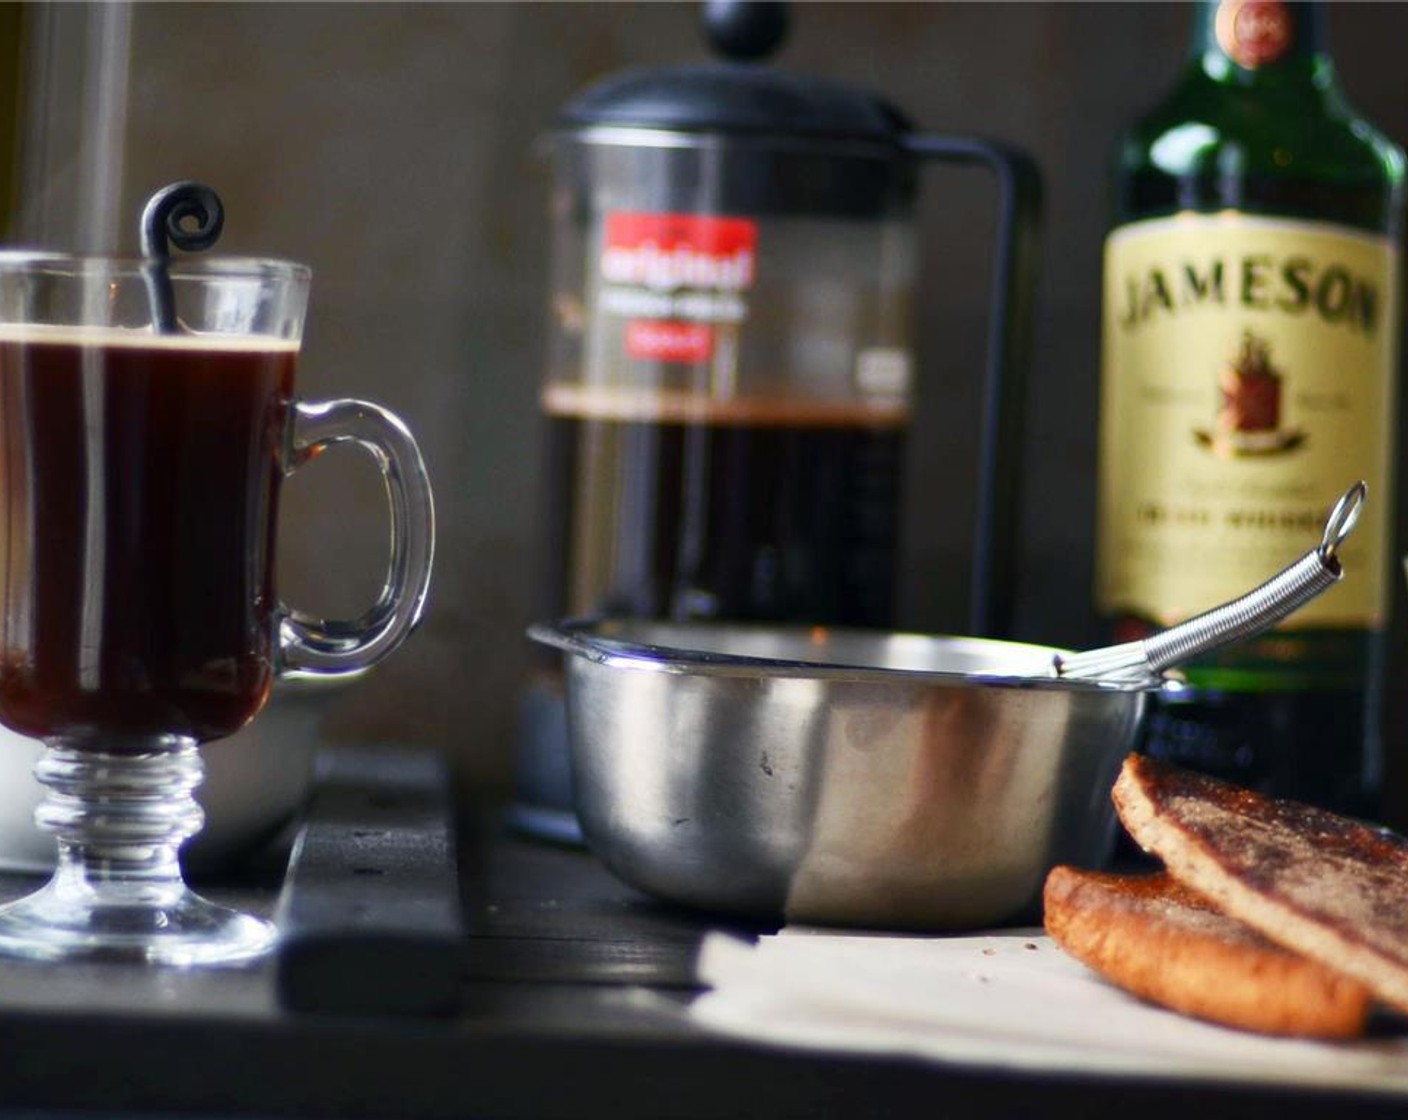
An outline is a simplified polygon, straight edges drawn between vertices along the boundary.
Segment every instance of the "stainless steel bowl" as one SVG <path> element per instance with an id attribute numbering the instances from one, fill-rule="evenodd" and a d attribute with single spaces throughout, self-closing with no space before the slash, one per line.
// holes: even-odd
<path id="1" fill-rule="evenodd" d="M 1157 674 L 1097 682 L 1052 677 L 1053 648 L 976 639 L 622 620 L 534 627 L 531 636 L 565 651 L 569 737 L 576 803 L 587 843 L 619 878 L 660 898 L 708 910 L 770 920 L 908 929 L 976 928 L 1033 914 L 1046 872 L 1059 861 L 1092 867 L 1106 858 L 1116 827 L 1109 792 L 1142 717 L 1147 695 L 1164 682 Z"/>

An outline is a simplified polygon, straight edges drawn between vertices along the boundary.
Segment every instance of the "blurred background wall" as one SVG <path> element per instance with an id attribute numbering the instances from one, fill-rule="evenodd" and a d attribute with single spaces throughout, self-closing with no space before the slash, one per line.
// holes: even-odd
<path id="1" fill-rule="evenodd" d="M 558 106 L 588 82 L 620 67 L 700 60 L 705 54 L 691 3 L 60 5 L 27 7 L 20 202 L 14 238 L 57 246 L 135 249 L 137 216 L 148 193 L 173 178 L 199 178 L 217 187 L 228 207 L 222 250 L 301 258 L 316 271 L 300 386 L 305 397 L 359 394 L 398 410 L 420 436 L 437 490 L 441 547 L 432 604 L 423 628 L 402 652 L 346 696 L 332 718 L 334 736 L 438 744 L 451 754 L 467 792 L 491 798 L 506 787 L 514 735 L 516 686 L 528 653 L 522 631 L 532 614 L 539 433 L 536 404 L 547 296 L 546 168 L 538 149 Z M 869 87 L 896 101 L 923 129 L 990 134 L 1030 150 L 1046 174 L 1046 220 L 1027 431 L 1017 631 L 1033 640 L 1080 646 L 1102 637 L 1090 608 L 1101 240 L 1107 224 L 1107 163 L 1117 131 L 1164 92 L 1186 55 L 1191 6 L 1145 3 L 798 3 L 779 65 Z M 935 172 L 924 195 L 917 419 L 910 448 L 904 624 L 933 631 L 962 629 L 975 472 L 973 443 L 983 351 L 993 194 L 981 171 Z M 282 530 L 282 595 L 306 609 L 342 615 L 360 610 L 378 585 L 383 553 L 382 496 L 372 469 L 351 453 L 330 455 L 290 484 Z M 1408 5 L 1331 3 L 1330 44 L 1353 102 L 1398 141 L 1408 140 L 1408 89 L 1401 78 Z M 1407 659 L 1397 652 L 1390 687 L 1390 767 L 1396 790 L 1408 776 Z M 1394 649 L 1407 647 L 1400 587 Z"/>

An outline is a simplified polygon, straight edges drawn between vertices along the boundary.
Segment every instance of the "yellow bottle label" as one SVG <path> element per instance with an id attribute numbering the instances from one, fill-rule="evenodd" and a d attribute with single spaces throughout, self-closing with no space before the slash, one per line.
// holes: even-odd
<path id="1" fill-rule="evenodd" d="M 1329 507 L 1356 479 L 1366 480 L 1370 493 L 1360 521 L 1341 553 L 1346 578 L 1288 620 L 1286 627 L 1378 627 L 1387 614 L 1398 302 L 1398 252 L 1390 240 L 1332 225 L 1225 213 L 1180 215 L 1126 225 L 1111 233 L 1105 248 L 1097 599 L 1103 613 L 1138 615 L 1167 625 L 1249 591 L 1318 543 Z"/>

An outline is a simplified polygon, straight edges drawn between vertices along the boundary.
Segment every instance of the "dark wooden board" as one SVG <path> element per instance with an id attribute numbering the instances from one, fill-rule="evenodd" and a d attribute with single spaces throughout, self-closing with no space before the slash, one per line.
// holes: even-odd
<path id="1" fill-rule="evenodd" d="M 292 851 L 277 914 L 280 938 L 274 964 L 279 1004 L 289 1011 L 350 1015 L 432 1015 L 452 1013 L 457 1006 L 464 941 L 448 776 L 441 759 L 428 752 L 379 753 L 349 749 L 338 753 L 317 788 Z"/>

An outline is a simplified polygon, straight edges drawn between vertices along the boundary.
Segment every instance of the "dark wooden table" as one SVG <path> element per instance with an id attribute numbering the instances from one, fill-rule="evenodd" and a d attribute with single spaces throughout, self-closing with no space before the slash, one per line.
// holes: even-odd
<path id="1" fill-rule="evenodd" d="M 1403 1113 L 1381 1098 L 1229 1087 L 1225 1085 L 1054 1075 L 1017 1075 L 985 1068 L 802 1052 L 750 1045 L 704 1033 L 685 1014 L 694 993 L 693 958 L 709 922 L 654 903 L 619 884 L 584 852 L 515 836 L 489 815 L 461 828 L 460 869 L 466 926 L 458 1010 L 443 1016 L 294 1014 L 279 1006 L 270 964 L 239 970 L 189 972 L 110 965 L 58 966 L 0 962 L 0 1116 L 425 1117 L 976 1117 L 1057 1115 L 1149 1117 L 1352 1116 Z M 279 884 L 277 850 L 235 876 L 204 886 L 209 895 L 262 912 L 273 910 Z M 11 876 L 0 887 L 12 896 L 32 884 Z"/>

